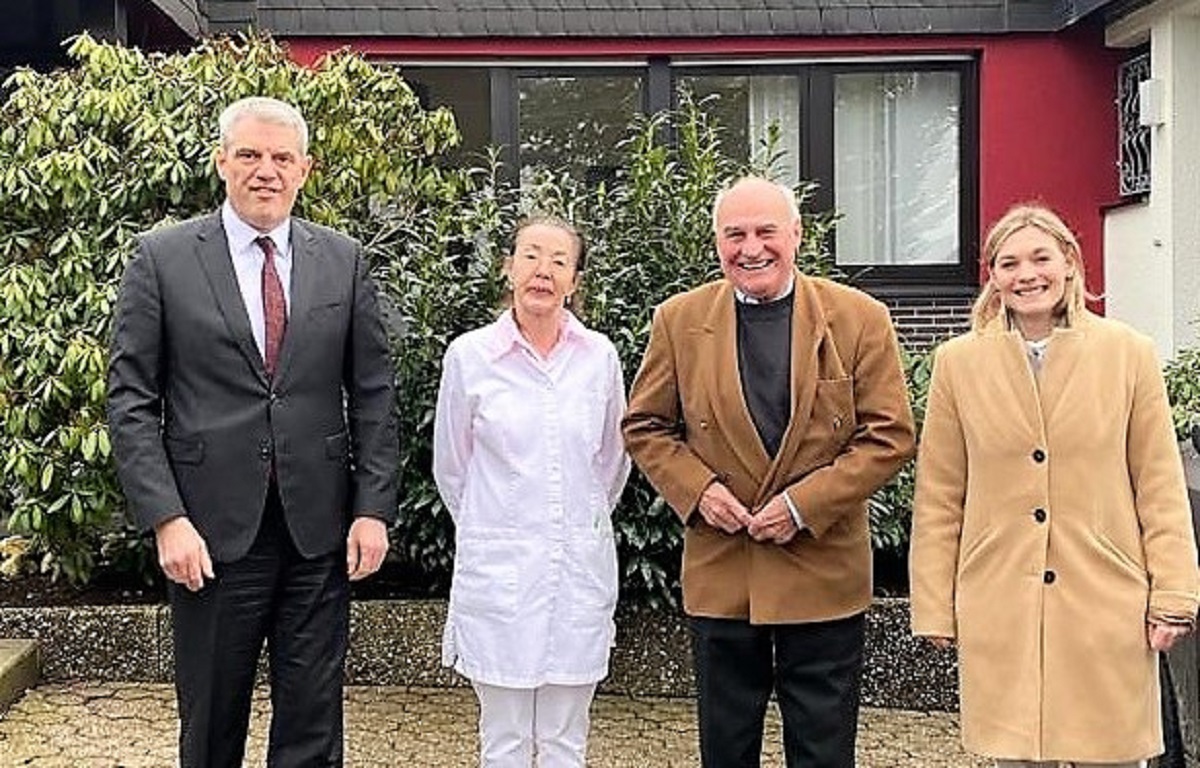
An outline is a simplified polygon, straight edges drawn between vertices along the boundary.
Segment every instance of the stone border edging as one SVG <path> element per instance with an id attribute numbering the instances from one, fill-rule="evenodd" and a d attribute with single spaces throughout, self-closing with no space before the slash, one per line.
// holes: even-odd
<path id="1" fill-rule="evenodd" d="M 139 682 L 171 682 L 172 646 L 169 607 L 162 605 L 51 607 L 52 608 L 0 608 L 0 637 L 38 639 L 41 650 L 43 679 L 51 681 L 82 679 Z M 452 686 L 466 684 L 459 675 L 440 666 L 440 648 L 445 600 L 357 601 L 352 606 L 347 682 L 362 685 Z M 957 708 L 955 657 L 952 652 L 940 652 L 910 637 L 907 599 L 885 598 L 876 600 L 869 612 L 863 690 L 863 705 L 920 710 L 953 710 Z M 677 614 L 622 606 L 617 615 L 618 633 L 609 675 L 600 688 L 607 692 L 639 696 L 689 696 L 693 693 L 689 639 L 685 620 Z"/>
<path id="2" fill-rule="evenodd" d="M 12 702 L 18 698 L 30 687 L 36 683 L 39 677 L 39 656 L 37 643 L 30 640 L 0 639 L 0 716 L 4 713 Z"/>

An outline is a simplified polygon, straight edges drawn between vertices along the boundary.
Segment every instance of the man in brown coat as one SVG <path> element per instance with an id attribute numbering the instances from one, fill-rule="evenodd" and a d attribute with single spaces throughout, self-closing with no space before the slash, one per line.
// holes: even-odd
<path id="1" fill-rule="evenodd" d="M 866 499 L 898 470 L 913 452 L 914 430 L 894 332 L 886 308 L 860 291 L 801 274 L 794 268 L 802 222 L 791 190 L 753 176 L 738 181 L 718 197 L 714 209 L 716 244 L 725 278 L 669 299 L 656 311 L 649 345 L 635 381 L 623 427 L 629 453 L 686 526 L 682 576 L 685 609 L 692 622 L 702 763 L 711 768 L 759 765 L 765 704 L 774 691 L 782 714 L 787 765 L 811 768 L 853 766 L 866 609 L 871 599 L 871 564 Z"/>

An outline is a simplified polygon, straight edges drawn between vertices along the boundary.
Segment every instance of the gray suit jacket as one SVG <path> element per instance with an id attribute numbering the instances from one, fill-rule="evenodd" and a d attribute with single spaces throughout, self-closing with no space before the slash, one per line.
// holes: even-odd
<path id="1" fill-rule="evenodd" d="M 375 295 L 359 245 L 343 235 L 300 219 L 292 218 L 293 261 L 290 316 L 274 381 L 268 381 L 237 282 L 219 212 L 150 232 L 140 238 L 137 252 L 126 268 L 114 319 L 108 387 L 108 419 L 117 466 L 131 516 L 145 530 L 173 516 L 188 514 L 217 561 L 239 560 L 252 545 L 263 511 L 273 461 L 288 528 L 300 553 L 310 557 L 329 553 L 342 545 L 351 517 L 368 514 L 391 522 L 395 518 L 398 445 L 394 413 L 394 372 Z"/>

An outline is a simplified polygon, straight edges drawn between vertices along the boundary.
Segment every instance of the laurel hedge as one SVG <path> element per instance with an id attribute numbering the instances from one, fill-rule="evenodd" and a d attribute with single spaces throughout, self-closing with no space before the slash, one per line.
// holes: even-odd
<path id="1" fill-rule="evenodd" d="M 155 56 L 82 36 L 70 42 L 71 68 L 51 73 L 17 71 L 5 85 L 0 127 L 0 517 L 23 546 L 0 548 L 8 572 L 30 567 L 82 585 L 103 571 L 133 572 L 152 580 L 156 571 L 147 539 L 129 528 L 112 465 L 103 407 L 110 314 L 134 233 L 214 209 L 223 193 L 210 159 L 217 142 L 216 117 L 227 103 L 250 94 L 274 95 L 297 104 L 310 121 L 315 168 L 298 201 L 298 214 L 350 233 L 364 243 L 383 302 L 395 355 L 401 435 L 401 497 L 390 566 L 409 576 L 413 588 L 438 595 L 446 590 L 453 554 L 453 528 L 430 477 L 431 428 L 442 353 L 451 338 L 494 317 L 500 296 L 498 263 L 520 214 L 536 207 L 566 215 L 580 225 L 590 246 L 584 321 L 613 339 L 630 380 L 646 345 L 652 308 L 665 297 L 717 275 L 709 210 L 715 192 L 730 176 L 750 170 L 768 174 L 777 156 L 769 142 L 748 167 L 735 162 L 722 151 L 722 129 L 707 118 L 704 106 L 687 99 L 677 111 L 635 119 L 620 145 L 625 161 L 609 184 L 592 185 L 544 170 L 516 188 L 492 152 L 463 168 L 446 161 L 460 138 L 450 112 L 424 110 L 395 69 L 371 64 L 349 52 L 336 53 L 311 68 L 299 67 L 269 38 L 213 39 L 183 54 Z M 615 516 L 625 598 L 671 605 L 678 593 L 679 526 L 643 479 L 634 475 Z M 911 469 L 872 500 L 876 546 L 902 551 L 907 540 Z M 801 267 L 828 275 L 830 214 L 808 214 Z M 927 359 L 919 354 L 908 361 L 919 411 L 927 376 Z"/>

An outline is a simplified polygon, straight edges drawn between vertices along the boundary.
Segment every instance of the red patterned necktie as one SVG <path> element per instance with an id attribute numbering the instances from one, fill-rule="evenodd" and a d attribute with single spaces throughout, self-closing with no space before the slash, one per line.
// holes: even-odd
<path id="1" fill-rule="evenodd" d="M 268 378 L 273 378 L 287 322 L 286 308 L 282 284 L 275 266 L 276 251 L 273 241 L 267 236 L 256 238 L 255 242 L 263 251 L 265 256 L 261 276 L 264 319 L 264 365 Z"/>

